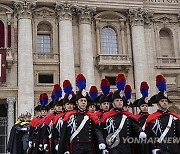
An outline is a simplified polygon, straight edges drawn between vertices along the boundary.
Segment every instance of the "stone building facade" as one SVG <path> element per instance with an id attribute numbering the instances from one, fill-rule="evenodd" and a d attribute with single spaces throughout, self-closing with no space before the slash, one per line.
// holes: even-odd
<path id="1" fill-rule="evenodd" d="M 69 1 L 53 0 L 0 0 L 0 53 L 1 57 L 0 96 L 0 107 L 4 114 L 0 116 L 8 119 L 8 133 L 13 123 L 15 118 L 21 113 L 28 111 L 32 113 L 34 106 L 38 101 L 40 92 L 47 92 L 50 97 L 53 86 L 56 82 L 62 84 L 63 80 L 68 79 L 72 82 L 75 91 L 75 75 L 82 72 L 86 77 L 87 81 L 87 90 L 91 85 L 95 85 L 99 88 L 100 82 L 102 78 L 106 78 L 110 81 L 112 90 L 115 89 L 114 82 L 115 78 L 118 73 L 124 73 L 127 78 L 127 83 L 131 85 L 133 89 L 133 100 L 140 97 L 139 86 L 141 81 L 146 80 L 150 86 L 150 96 L 156 93 L 155 78 L 156 74 L 162 74 L 166 77 L 168 85 L 168 94 L 173 103 L 171 109 L 179 113 L 180 101 L 180 0 L 96 0 L 73 0 Z M 152 107 L 151 111 L 155 110 Z"/>

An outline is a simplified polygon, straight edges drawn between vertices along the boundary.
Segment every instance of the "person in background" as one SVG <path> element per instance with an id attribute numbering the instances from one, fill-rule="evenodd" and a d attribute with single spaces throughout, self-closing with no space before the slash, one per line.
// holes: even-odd
<path id="1" fill-rule="evenodd" d="M 101 118 L 106 111 L 107 113 L 110 109 L 110 104 L 112 100 L 112 94 L 110 92 L 110 85 L 108 80 L 107 79 L 103 79 L 101 80 L 101 84 L 100 86 L 103 93 L 102 95 L 99 95 L 99 106 L 100 110 L 94 113 L 98 116 L 99 119 L 101 119 Z"/>

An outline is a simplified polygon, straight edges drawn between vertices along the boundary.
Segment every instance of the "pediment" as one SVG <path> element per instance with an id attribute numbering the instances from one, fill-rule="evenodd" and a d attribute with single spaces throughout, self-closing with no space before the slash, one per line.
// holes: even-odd
<path id="1" fill-rule="evenodd" d="M 109 11 L 106 11 L 98 13 L 95 17 L 95 19 L 110 19 L 122 21 L 126 21 L 126 17 L 123 15 L 117 12 Z"/>
<path id="2" fill-rule="evenodd" d="M 35 10 L 35 15 L 40 16 L 46 17 L 50 17 L 55 15 L 55 11 L 47 7 L 42 7 Z"/>

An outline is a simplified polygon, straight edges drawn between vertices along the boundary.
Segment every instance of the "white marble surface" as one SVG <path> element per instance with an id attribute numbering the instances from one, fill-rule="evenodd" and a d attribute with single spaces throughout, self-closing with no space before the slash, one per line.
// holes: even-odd
<path id="1" fill-rule="evenodd" d="M 18 25 L 19 23 L 18 36 L 18 107 L 17 105 L 18 111 L 18 115 L 20 115 L 22 113 L 26 113 L 26 111 L 32 113 L 33 113 L 34 107 L 34 81 L 33 66 L 32 47 L 32 32 L 31 19 L 20 19 Z"/>

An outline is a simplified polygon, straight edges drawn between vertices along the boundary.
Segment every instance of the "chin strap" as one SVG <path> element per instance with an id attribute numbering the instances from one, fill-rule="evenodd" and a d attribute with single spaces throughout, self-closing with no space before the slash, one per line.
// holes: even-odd
<path id="1" fill-rule="evenodd" d="M 162 107 L 158 102 L 159 110 L 163 110 L 161 111 L 166 112 L 169 110 L 167 108 L 166 110 L 162 108 Z"/>
<path id="2" fill-rule="evenodd" d="M 78 110 L 82 111 L 80 112 L 84 112 L 88 109 L 83 109 L 78 106 Z"/>
<path id="3" fill-rule="evenodd" d="M 123 105 L 122 108 L 117 108 L 115 104 L 113 104 L 114 106 L 113 107 L 114 109 L 119 111 L 123 111 Z"/>

